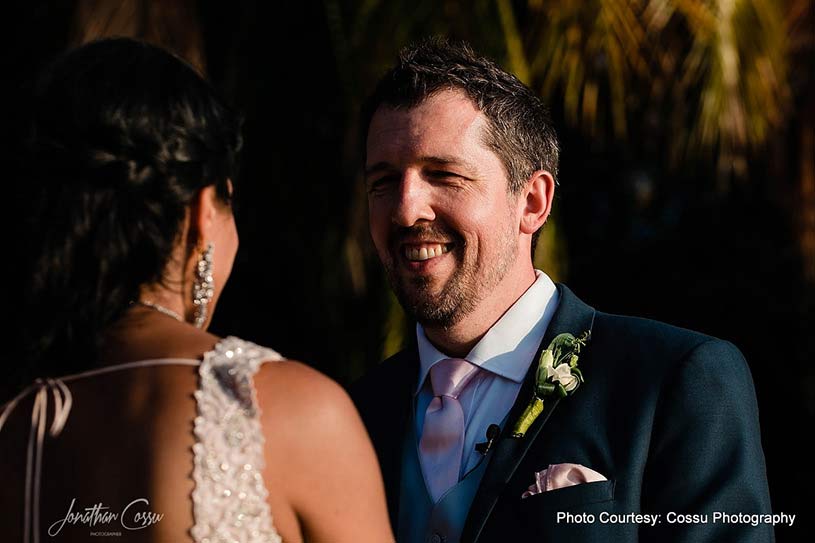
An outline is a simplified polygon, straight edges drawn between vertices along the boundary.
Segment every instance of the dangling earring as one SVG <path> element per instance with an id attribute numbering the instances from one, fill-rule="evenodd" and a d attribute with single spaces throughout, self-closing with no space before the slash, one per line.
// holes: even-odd
<path id="1" fill-rule="evenodd" d="M 206 249 L 202 251 L 201 256 L 197 263 L 196 276 L 193 286 L 194 324 L 197 328 L 202 328 L 207 320 L 208 312 L 208 306 L 214 294 L 213 267 L 213 244 L 209 242 Z"/>

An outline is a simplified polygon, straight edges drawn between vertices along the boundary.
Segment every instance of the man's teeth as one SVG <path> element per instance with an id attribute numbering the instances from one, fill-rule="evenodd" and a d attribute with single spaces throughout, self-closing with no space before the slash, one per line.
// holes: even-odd
<path id="1" fill-rule="evenodd" d="M 441 244 L 429 244 L 418 247 L 406 247 L 405 252 L 408 259 L 412 261 L 423 261 L 443 254 L 449 252 L 449 248 L 445 245 Z"/>

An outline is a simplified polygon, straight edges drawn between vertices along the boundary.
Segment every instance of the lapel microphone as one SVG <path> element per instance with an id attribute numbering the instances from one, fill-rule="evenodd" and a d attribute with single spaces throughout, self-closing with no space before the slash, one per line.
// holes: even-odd
<path id="1" fill-rule="evenodd" d="M 486 434 L 487 442 L 477 443 L 475 446 L 475 450 L 482 455 L 486 455 L 493 445 L 496 440 L 500 434 L 500 427 L 496 424 L 491 424 L 487 429 Z"/>

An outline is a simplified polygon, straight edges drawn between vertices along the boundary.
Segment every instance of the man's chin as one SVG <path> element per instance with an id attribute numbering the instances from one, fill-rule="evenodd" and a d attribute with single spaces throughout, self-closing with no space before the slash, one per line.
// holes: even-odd
<path id="1" fill-rule="evenodd" d="M 429 295 L 425 292 L 420 295 L 412 295 L 404 291 L 397 292 L 397 297 L 402 307 L 411 318 L 426 328 L 431 327 L 449 327 L 460 320 L 458 308 L 444 301 L 442 294 L 433 295 Z"/>
<path id="2" fill-rule="evenodd" d="M 436 307 L 431 307 L 426 306 L 413 309 L 413 311 L 407 311 L 409 315 L 426 329 L 449 329 L 461 320 L 459 313 L 455 311 L 441 311 Z"/>
<path id="3" fill-rule="evenodd" d="M 438 302 L 438 296 L 429 296 L 424 293 L 421 295 L 417 296 L 410 293 L 402 292 L 397 297 L 405 310 L 418 316 L 423 314 L 432 313 Z"/>

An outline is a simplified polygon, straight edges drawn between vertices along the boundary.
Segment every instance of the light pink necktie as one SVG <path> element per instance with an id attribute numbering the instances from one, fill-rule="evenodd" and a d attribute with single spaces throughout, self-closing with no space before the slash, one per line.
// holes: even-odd
<path id="1" fill-rule="evenodd" d="M 434 397 L 426 410 L 421 438 L 419 443 L 420 461 L 429 492 L 434 503 L 451 487 L 458 482 L 462 459 L 464 436 L 464 414 L 458 397 L 468 383 L 477 372 L 478 367 L 462 359 L 446 359 L 435 364 L 430 371 L 430 376 Z"/>

